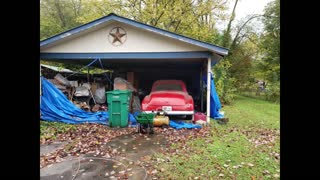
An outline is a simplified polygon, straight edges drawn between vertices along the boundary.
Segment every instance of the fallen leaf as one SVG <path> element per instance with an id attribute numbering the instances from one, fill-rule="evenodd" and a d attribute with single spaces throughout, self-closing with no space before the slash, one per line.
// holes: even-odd
<path id="1" fill-rule="evenodd" d="M 112 157 L 110 156 L 109 153 L 106 153 L 103 157 L 108 158 Z"/>
<path id="2" fill-rule="evenodd" d="M 155 174 L 157 173 L 157 170 L 155 169 L 150 173 Z"/>
<path id="3" fill-rule="evenodd" d="M 264 170 L 263 173 L 263 175 L 269 174 L 271 173 L 267 170 Z"/>
<path id="4" fill-rule="evenodd" d="M 111 175 L 115 174 L 115 171 L 111 171 L 110 174 Z M 110 176 L 110 178 L 111 178 L 111 177 Z"/>
<path id="5" fill-rule="evenodd" d="M 150 161 L 151 160 L 151 156 L 145 156 L 144 158 L 146 161 Z"/>

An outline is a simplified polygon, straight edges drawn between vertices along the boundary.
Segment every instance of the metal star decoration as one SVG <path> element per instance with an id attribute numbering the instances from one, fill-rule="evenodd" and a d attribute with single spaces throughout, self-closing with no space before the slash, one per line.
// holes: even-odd
<path id="1" fill-rule="evenodd" d="M 122 37 L 126 36 L 126 32 L 120 27 L 116 27 L 112 29 L 109 34 L 110 35 L 113 37 L 112 44 L 115 44 L 116 46 L 116 42 L 119 42 L 120 43 L 119 46 L 121 43 L 122 45 L 125 39 L 123 40 L 122 41 Z M 125 33 L 121 33 L 120 30 L 121 28 L 121 32 L 122 31 Z M 116 29 L 116 32 L 114 32 L 114 29 Z"/>

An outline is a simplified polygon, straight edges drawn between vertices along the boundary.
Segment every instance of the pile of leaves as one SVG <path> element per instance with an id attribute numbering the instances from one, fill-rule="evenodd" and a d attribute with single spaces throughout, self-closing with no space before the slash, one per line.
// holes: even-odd
<path id="1" fill-rule="evenodd" d="M 149 157 L 149 155 L 141 157 L 137 164 L 143 167 L 147 170 L 147 174 L 154 179 L 159 178 L 158 174 L 163 172 L 166 170 L 163 168 L 157 168 L 160 163 L 171 163 L 171 156 L 175 155 L 179 155 L 183 156 L 191 152 L 198 153 L 202 152 L 194 152 L 194 149 L 190 146 L 187 145 L 187 142 L 198 138 L 204 138 L 209 136 L 211 132 L 210 131 L 210 127 L 204 127 L 200 129 L 182 129 L 178 130 L 171 128 L 154 128 L 155 134 L 164 136 L 166 140 L 166 144 L 160 150 L 157 154 L 162 154 L 163 158 L 160 158 L 154 155 Z M 212 143 L 212 141 L 208 140 L 208 143 Z"/>
<path id="2" fill-rule="evenodd" d="M 156 128 L 155 131 L 158 134 L 164 135 L 165 138 L 167 142 L 166 147 L 161 149 L 162 154 L 163 153 L 166 153 L 175 154 L 175 152 L 170 152 L 174 149 L 170 147 L 182 146 L 181 147 L 183 151 L 187 151 L 191 150 L 189 148 L 191 147 L 186 147 L 186 142 L 190 140 L 193 140 L 197 138 L 204 138 L 210 135 L 210 128 L 208 127 L 204 127 L 200 129 L 182 129 L 178 130 L 171 128 Z"/>
<path id="3" fill-rule="evenodd" d="M 109 147 L 104 146 L 112 139 L 119 136 L 136 132 L 136 128 L 127 128 L 113 129 L 103 125 L 95 124 L 82 124 L 80 125 L 75 125 L 76 129 L 71 129 L 65 132 L 57 134 L 55 140 L 62 142 L 68 142 L 68 144 L 61 148 L 51 153 L 41 156 L 40 157 L 40 168 L 42 168 L 55 163 L 63 161 L 67 157 L 74 156 L 78 156 L 82 154 L 92 153 L 96 155 L 103 156 L 109 158 L 120 154 L 120 152 L 115 151 Z M 51 140 L 41 141 L 41 144 L 47 144 L 52 142 L 54 140 L 50 139 Z"/>
<path id="4" fill-rule="evenodd" d="M 238 132 L 246 136 L 249 142 L 253 144 L 255 148 L 259 148 L 260 147 L 261 151 L 265 152 L 266 151 L 264 147 L 272 148 L 273 147 L 277 144 L 276 143 L 280 136 L 280 131 L 276 129 L 255 128 L 241 129 L 239 129 L 234 127 L 229 129 L 229 133 L 234 132 Z M 280 154 L 274 151 L 269 153 L 271 156 L 278 160 L 280 160 Z"/>
<path id="5" fill-rule="evenodd" d="M 278 167 L 280 159 L 279 148 L 278 150 L 280 132 L 276 129 L 271 129 L 251 127 L 241 128 L 237 127 L 219 126 L 205 127 L 199 130 L 183 130 L 180 132 L 171 132 L 171 136 L 167 137 L 168 141 L 168 146 L 162 149 L 162 151 L 151 158 L 150 162 L 151 166 L 148 171 L 152 178 L 156 178 L 161 179 L 165 177 L 171 179 L 175 179 L 179 177 L 195 179 L 226 178 L 236 178 L 242 176 L 250 175 L 252 179 L 255 179 L 271 177 L 278 178 L 280 171 Z M 167 130 L 161 129 L 162 133 L 166 134 Z"/>

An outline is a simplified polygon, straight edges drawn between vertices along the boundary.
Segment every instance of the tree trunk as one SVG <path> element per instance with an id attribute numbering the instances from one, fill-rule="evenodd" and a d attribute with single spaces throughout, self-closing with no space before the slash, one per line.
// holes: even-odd
<path id="1" fill-rule="evenodd" d="M 228 47 L 229 46 L 230 38 L 229 40 L 231 28 L 232 23 L 235 18 L 235 12 L 238 1 L 239 0 L 236 0 L 234 5 L 232 13 L 228 24 L 227 29 L 225 32 L 223 44 L 224 47 Z"/>

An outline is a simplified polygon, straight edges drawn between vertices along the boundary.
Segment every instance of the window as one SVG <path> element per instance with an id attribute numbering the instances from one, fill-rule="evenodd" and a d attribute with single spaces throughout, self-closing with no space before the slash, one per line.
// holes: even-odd
<path id="1" fill-rule="evenodd" d="M 154 91 L 160 91 L 164 90 L 173 91 L 183 91 L 183 89 L 181 85 L 179 84 L 159 84 L 155 86 Z"/>

